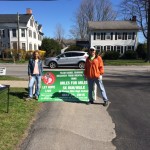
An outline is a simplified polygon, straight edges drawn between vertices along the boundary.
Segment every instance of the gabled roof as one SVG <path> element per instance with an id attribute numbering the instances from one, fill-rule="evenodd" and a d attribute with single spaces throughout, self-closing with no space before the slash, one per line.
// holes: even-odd
<path id="1" fill-rule="evenodd" d="M 101 21 L 97 22 L 89 21 L 88 24 L 89 30 L 139 30 L 139 28 L 136 22 L 137 21 Z"/>
<path id="2" fill-rule="evenodd" d="M 17 14 L 0 14 L 0 23 L 16 23 L 17 21 Z M 27 23 L 32 15 L 33 14 L 19 14 L 19 22 L 22 23 Z"/>

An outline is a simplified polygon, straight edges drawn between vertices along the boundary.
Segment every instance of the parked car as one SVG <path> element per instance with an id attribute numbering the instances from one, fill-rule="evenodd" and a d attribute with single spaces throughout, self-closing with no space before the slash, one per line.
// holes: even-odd
<path id="1" fill-rule="evenodd" d="M 44 63 L 45 65 L 50 67 L 51 68 L 55 68 L 61 66 L 77 66 L 81 69 L 84 69 L 86 58 L 88 57 L 88 53 L 83 51 L 69 51 L 65 52 L 55 57 L 50 57 L 45 59 Z"/>

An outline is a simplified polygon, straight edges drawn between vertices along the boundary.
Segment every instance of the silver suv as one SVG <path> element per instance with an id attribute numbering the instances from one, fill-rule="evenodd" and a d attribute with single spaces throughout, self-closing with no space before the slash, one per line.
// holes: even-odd
<path id="1" fill-rule="evenodd" d="M 55 57 L 50 57 L 45 59 L 44 63 L 45 65 L 50 67 L 51 68 L 55 68 L 59 66 L 73 66 L 73 65 L 77 66 L 81 69 L 84 69 L 86 58 L 88 57 L 88 53 L 87 52 L 79 51 L 67 51 L 69 52 L 65 52 Z"/>

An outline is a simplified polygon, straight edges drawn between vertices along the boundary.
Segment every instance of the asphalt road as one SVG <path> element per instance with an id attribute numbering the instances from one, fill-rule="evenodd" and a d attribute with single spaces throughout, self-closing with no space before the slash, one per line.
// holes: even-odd
<path id="1" fill-rule="evenodd" d="M 120 71 L 116 72 L 116 74 L 111 73 L 106 77 L 110 76 L 108 77 L 110 78 L 104 81 L 111 104 L 108 108 L 107 110 L 112 119 L 115 124 L 115 126 L 116 138 L 113 139 L 113 143 L 116 147 L 117 150 L 149 150 L 150 148 L 150 128 L 149 130 L 150 124 L 150 71 L 148 67 L 147 70 L 142 69 L 138 71 L 136 68 L 131 70 L 129 69 L 127 74 Z"/>

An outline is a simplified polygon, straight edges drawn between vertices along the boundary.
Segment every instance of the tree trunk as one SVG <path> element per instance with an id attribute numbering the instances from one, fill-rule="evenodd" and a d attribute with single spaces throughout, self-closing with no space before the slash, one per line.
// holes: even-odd
<path id="1" fill-rule="evenodd" d="M 147 38 L 147 60 L 150 64 L 150 1 L 148 1 L 148 25 Z"/>

